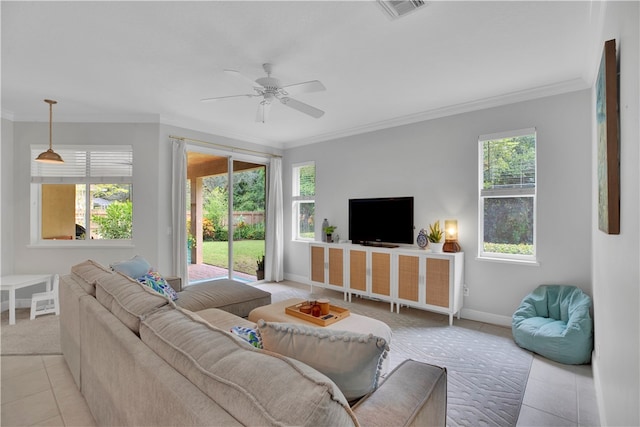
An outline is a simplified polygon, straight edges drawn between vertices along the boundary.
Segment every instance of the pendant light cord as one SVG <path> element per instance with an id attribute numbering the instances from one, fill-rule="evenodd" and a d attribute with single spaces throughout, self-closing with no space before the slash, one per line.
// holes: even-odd
<path id="1" fill-rule="evenodd" d="M 52 110 L 53 104 L 57 104 L 57 101 L 48 99 L 43 100 L 49 104 L 50 109 L 49 120 L 49 125 L 50 145 L 49 149 L 52 150 Z"/>
<path id="2" fill-rule="evenodd" d="M 48 148 L 52 149 L 52 103 L 49 103 L 50 110 L 49 119 L 49 125 L 50 147 Z"/>

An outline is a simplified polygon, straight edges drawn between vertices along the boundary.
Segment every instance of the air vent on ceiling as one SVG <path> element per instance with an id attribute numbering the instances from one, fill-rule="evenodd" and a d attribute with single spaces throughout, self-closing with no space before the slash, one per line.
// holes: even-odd
<path id="1" fill-rule="evenodd" d="M 378 0 L 377 2 L 381 7 L 388 17 L 393 20 L 399 18 L 417 10 L 427 5 L 426 1 L 420 0 Z"/>

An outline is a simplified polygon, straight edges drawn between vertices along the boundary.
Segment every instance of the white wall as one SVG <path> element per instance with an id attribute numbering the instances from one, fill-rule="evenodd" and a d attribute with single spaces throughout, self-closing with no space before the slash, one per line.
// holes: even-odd
<path id="1" fill-rule="evenodd" d="M 90 258 L 107 265 L 111 262 L 128 258 L 136 254 L 145 254 L 154 266 L 157 260 L 156 254 L 158 227 L 156 211 L 157 200 L 163 196 L 157 184 L 159 175 L 157 142 L 158 138 L 158 124 L 54 123 L 56 145 L 84 145 L 120 144 L 133 145 L 134 167 L 133 187 L 134 207 L 134 224 L 133 247 L 98 248 L 84 247 L 62 249 L 58 248 L 30 247 L 30 145 L 46 143 L 48 139 L 48 123 L 14 122 L 14 151 L 13 156 L 14 168 L 12 177 L 13 185 L 14 240 L 12 247 L 14 254 L 13 269 L 15 273 L 67 273 L 72 265 Z M 4 234 L 2 239 L 3 247 L 6 243 Z"/>
<path id="2" fill-rule="evenodd" d="M 281 154 L 279 149 L 261 147 L 254 144 L 157 123 L 54 123 L 54 145 L 75 145 L 133 144 L 134 173 L 133 180 L 133 245 L 128 247 L 97 247 L 57 248 L 29 247 L 30 205 L 30 144 L 45 144 L 48 139 L 48 123 L 30 122 L 14 122 L 2 118 L 2 196 L 1 242 L 2 248 L 2 273 L 55 273 L 66 274 L 72 265 L 90 258 L 106 265 L 112 262 L 129 258 L 140 253 L 163 274 L 172 274 L 171 252 L 171 160 L 172 152 L 169 135 L 192 138 L 252 150 L 266 151 L 275 154 Z M 27 297 L 35 289 L 21 290 Z"/>
<path id="3" fill-rule="evenodd" d="M 593 279 L 595 334 L 595 348 L 593 364 L 602 425 L 640 426 L 640 283 L 640 152 L 639 148 L 640 92 L 639 86 L 640 72 L 640 36 L 639 32 L 640 12 L 639 2 L 607 2 L 603 33 L 600 46 L 607 40 L 616 39 L 619 61 L 620 87 L 620 133 L 621 223 L 619 235 L 608 235 L 598 230 L 597 207 L 597 197 L 592 200 Z M 597 195 L 596 138 L 594 133 L 592 140 L 592 192 Z M 595 113 L 595 93 L 591 110 Z"/>
<path id="4" fill-rule="evenodd" d="M 0 181 L 1 185 L 0 208 L 0 235 L 2 238 L 0 246 L 0 275 L 8 275 L 13 273 L 13 241 L 14 237 L 13 226 L 13 170 L 13 122 L 2 118 L 1 124 L 0 163 Z"/>
<path id="5" fill-rule="evenodd" d="M 510 325 L 511 315 L 524 296 L 541 283 L 575 284 L 591 294 L 590 270 L 591 226 L 591 167 L 590 90 L 577 92 L 442 118 L 288 150 L 283 161 L 285 204 L 285 277 L 305 281 L 308 275 L 308 256 L 305 243 L 291 242 L 291 193 L 290 176 L 292 163 L 316 160 L 316 233 L 323 218 L 338 226 L 337 233 L 345 240 L 348 236 L 348 199 L 359 197 L 415 196 L 415 229 L 423 228 L 437 219 L 457 218 L 459 226 L 459 241 L 465 253 L 465 280 L 471 295 L 465 299 L 463 317 Z M 538 243 L 539 267 L 482 261 L 476 259 L 478 239 L 478 135 L 536 126 L 538 163 Z"/>

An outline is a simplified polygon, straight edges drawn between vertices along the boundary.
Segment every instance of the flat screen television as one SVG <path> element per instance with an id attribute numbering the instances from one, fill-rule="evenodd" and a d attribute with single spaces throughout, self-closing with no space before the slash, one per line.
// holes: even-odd
<path id="1" fill-rule="evenodd" d="M 414 243 L 414 197 L 388 197 L 382 198 L 349 199 L 349 239 L 355 244 L 387 243 L 410 244 Z"/>

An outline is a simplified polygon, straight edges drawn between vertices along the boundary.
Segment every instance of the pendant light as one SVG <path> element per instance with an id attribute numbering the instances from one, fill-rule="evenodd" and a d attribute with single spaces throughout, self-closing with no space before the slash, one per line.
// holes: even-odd
<path id="1" fill-rule="evenodd" d="M 35 160 L 39 162 L 56 164 L 59 163 L 65 163 L 61 156 L 53 151 L 52 146 L 52 109 L 53 105 L 58 101 L 46 99 L 43 101 L 49 104 L 49 149 L 46 151 L 41 153 Z"/>

